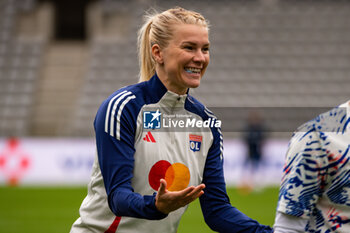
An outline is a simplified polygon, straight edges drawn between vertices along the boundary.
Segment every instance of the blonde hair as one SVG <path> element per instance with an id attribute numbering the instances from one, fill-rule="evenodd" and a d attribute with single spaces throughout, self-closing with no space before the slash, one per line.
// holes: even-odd
<path id="1" fill-rule="evenodd" d="M 160 13 L 156 12 L 152 14 L 148 13 L 145 16 L 145 22 L 138 32 L 138 52 L 140 69 L 139 78 L 140 82 L 149 80 L 155 73 L 155 62 L 152 56 L 151 49 L 152 45 L 157 44 L 162 48 L 166 47 L 173 36 L 173 25 L 184 24 L 191 24 L 203 26 L 207 28 L 209 27 L 209 24 L 205 18 L 200 14 L 196 12 L 187 10 L 180 7 L 176 7 L 165 11 Z"/>

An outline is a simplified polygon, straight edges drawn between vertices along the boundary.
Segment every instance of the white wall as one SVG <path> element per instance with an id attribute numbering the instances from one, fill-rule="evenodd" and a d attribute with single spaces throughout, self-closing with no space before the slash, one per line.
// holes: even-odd
<path id="1" fill-rule="evenodd" d="M 85 185 L 88 183 L 95 154 L 95 144 L 94 139 L 61 138 L 57 139 L 41 138 L 22 138 L 12 142 L 8 139 L 0 138 L 0 185 L 10 184 L 8 183 L 23 185 Z M 249 170 L 245 165 L 246 148 L 240 140 L 227 139 L 224 143 L 224 168 L 226 181 L 228 185 L 242 185 L 254 178 L 260 185 L 279 185 L 285 154 L 287 147 L 288 141 L 284 140 L 273 140 L 267 141 L 264 150 L 264 156 L 260 168 L 254 171 L 254 175 L 250 175 Z"/>

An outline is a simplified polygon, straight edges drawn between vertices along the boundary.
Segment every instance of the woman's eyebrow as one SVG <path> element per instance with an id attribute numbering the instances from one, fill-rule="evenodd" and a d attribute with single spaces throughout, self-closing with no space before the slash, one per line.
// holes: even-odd
<path id="1" fill-rule="evenodd" d="M 181 43 L 182 45 L 185 44 L 193 45 L 197 45 L 197 43 L 190 41 L 185 41 Z M 209 46 L 210 44 L 211 43 L 208 43 L 204 44 L 204 46 Z"/>

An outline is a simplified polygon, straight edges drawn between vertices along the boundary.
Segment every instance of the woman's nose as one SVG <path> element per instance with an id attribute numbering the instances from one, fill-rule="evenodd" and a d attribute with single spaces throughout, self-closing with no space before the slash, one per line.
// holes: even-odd
<path id="1" fill-rule="evenodd" d="M 202 50 L 197 50 L 194 57 L 193 58 L 194 61 L 197 62 L 203 62 L 201 63 L 205 62 L 206 58 L 205 59 L 205 55 Z"/>

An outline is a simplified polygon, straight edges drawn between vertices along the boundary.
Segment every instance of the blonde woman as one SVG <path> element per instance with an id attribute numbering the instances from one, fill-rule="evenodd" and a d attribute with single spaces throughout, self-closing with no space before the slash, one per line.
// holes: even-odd
<path id="1" fill-rule="evenodd" d="M 271 228 L 260 224 L 246 216 L 230 205 L 224 182 L 222 152 L 222 137 L 220 129 L 220 121 L 204 106 L 189 94 L 189 89 L 198 87 L 209 63 L 208 22 L 198 13 L 180 8 L 174 8 L 160 13 L 148 16 L 147 20 L 139 32 L 140 83 L 120 89 L 104 101 L 98 111 L 94 124 L 96 135 L 97 152 L 88 193 L 80 208 L 80 218 L 73 224 L 71 232 L 128 232 L 132 233 L 143 232 L 175 233 L 188 204 L 199 198 L 206 223 L 215 231 L 224 232 L 272 232 Z"/>

